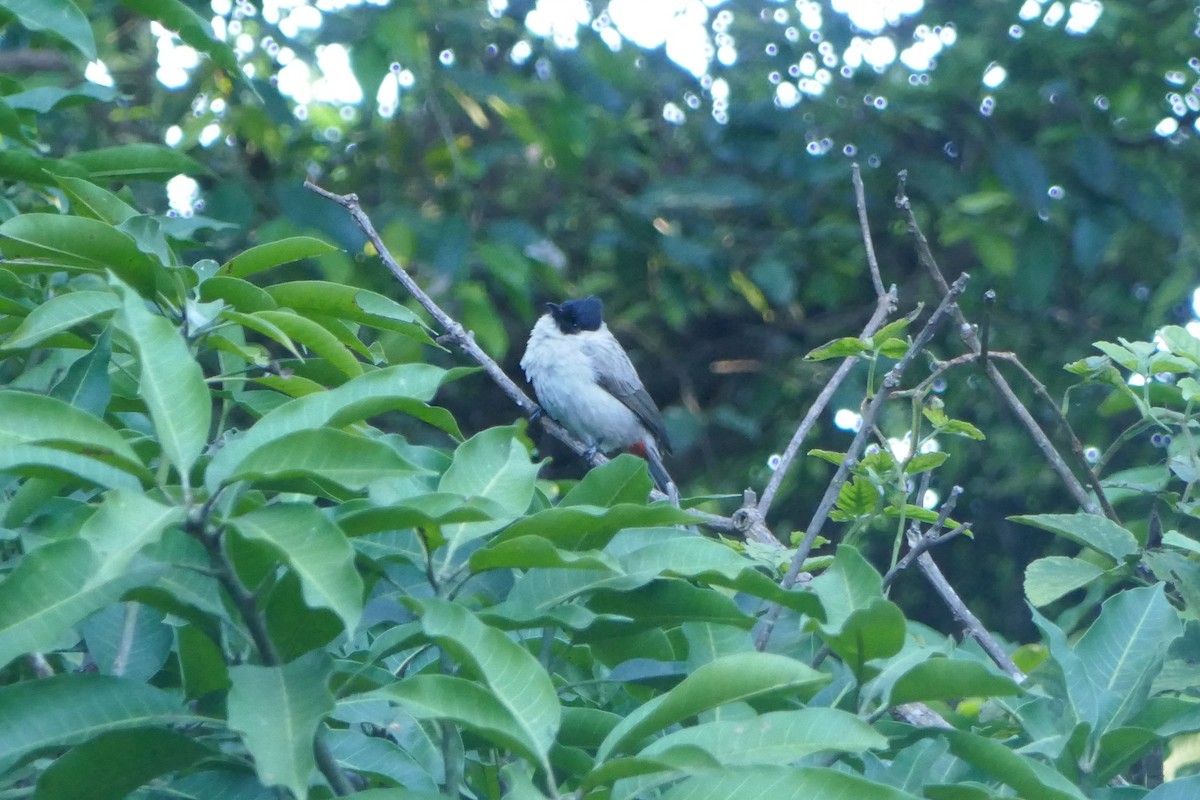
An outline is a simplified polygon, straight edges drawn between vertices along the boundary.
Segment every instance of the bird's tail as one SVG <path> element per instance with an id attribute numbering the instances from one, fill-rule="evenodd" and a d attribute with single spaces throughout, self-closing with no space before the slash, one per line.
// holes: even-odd
<path id="1" fill-rule="evenodd" d="M 629 448 L 630 452 L 643 458 L 647 461 L 649 473 L 658 489 L 677 501 L 678 495 L 678 489 L 666 469 L 657 443 L 652 438 L 648 437 L 642 441 L 635 444 Z"/>

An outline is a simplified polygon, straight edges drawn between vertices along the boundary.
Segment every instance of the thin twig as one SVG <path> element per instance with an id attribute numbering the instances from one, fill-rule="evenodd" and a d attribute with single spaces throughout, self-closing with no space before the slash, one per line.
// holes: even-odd
<path id="1" fill-rule="evenodd" d="M 919 555 L 916 562 L 923 575 L 938 594 L 954 616 L 963 623 L 968 634 L 977 641 L 992 660 L 1007 674 L 1019 683 L 1025 681 L 1026 675 L 1016 665 L 998 642 L 966 606 L 942 573 L 928 552 Z"/>
<path id="2" fill-rule="evenodd" d="M 869 270 L 876 295 L 881 298 L 885 295 L 885 291 L 872 240 L 866 208 L 865 193 L 859 164 L 855 161 L 852 165 L 852 182 L 855 190 L 856 204 Z"/>
<path id="3" fill-rule="evenodd" d="M 988 363 L 989 350 L 990 344 L 990 334 L 992 311 L 995 303 L 996 295 L 993 290 L 988 290 L 984 295 L 985 306 L 983 319 L 980 332 L 980 343 L 979 362 L 981 366 L 986 367 Z"/>
<path id="4" fill-rule="evenodd" d="M 790 589 L 796 582 L 815 541 L 838 497 L 840 490 L 860 456 L 885 402 L 896 389 L 904 372 L 918 354 L 926 348 L 937 328 L 950 311 L 969 280 L 969 274 L 963 273 L 948 289 L 942 300 L 905 354 L 887 373 L 880 388 L 872 398 L 863 414 L 860 427 L 834 477 L 830 482 L 815 512 L 780 584 L 783 589 Z M 772 604 L 763 619 L 762 627 L 756 640 L 756 648 L 761 651 L 765 648 L 782 609 L 779 604 Z"/>
<path id="5" fill-rule="evenodd" d="M 882 588 L 886 591 L 900 574 L 904 571 L 918 558 L 925 553 L 934 548 L 950 541 L 959 535 L 971 531 L 971 523 L 963 523 L 942 535 L 937 535 L 930 532 L 918 533 L 912 537 L 909 552 L 893 567 L 885 574 L 882 580 Z"/>
<path id="6" fill-rule="evenodd" d="M 762 495 L 757 507 L 758 514 L 765 518 L 778 490 L 812 427 L 828 405 L 835 393 L 850 371 L 860 361 L 856 355 L 845 359 L 824 387 L 795 431 Z M 860 338 L 869 338 L 881 328 L 884 322 L 894 309 L 897 298 L 896 289 L 894 285 L 890 291 L 880 297 L 874 313 L 861 332 Z"/>
<path id="7" fill-rule="evenodd" d="M 1078 503 L 1087 513 L 1100 514 L 1101 509 L 1069 468 L 1048 437 L 1018 397 L 994 364 L 989 362 L 985 368 L 985 372 L 1001 396 L 1025 427 L 1044 456 Z M 903 170 L 899 175 L 899 183 L 895 203 L 904 212 L 909 229 L 914 238 L 920 262 L 925 266 L 940 291 L 944 294 L 949 288 L 933 255 L 927 239 L 919 226 L 905 191 L 907 172 Z M 960 336 L 971 351 L 979 355 L 982 351 L 982 347 L 974 327 L 968 323 L 960 309 L 956 305 L 952 312 L 959 327 Z"/>

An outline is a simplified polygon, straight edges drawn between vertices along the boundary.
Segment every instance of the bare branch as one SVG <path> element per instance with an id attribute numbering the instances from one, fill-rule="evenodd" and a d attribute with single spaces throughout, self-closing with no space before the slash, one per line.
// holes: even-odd
<path id="1" fill-rule="evenodd" d="M 809 409 L 780 458 L 779 464 L 772 475 L 757 506 L 757 514 L 765 518 L 778 490 L 812 427 L 852 368 L 859 361 L 855 355 L 844 359 Z M 888 292 L 880 297 L 874 313 L 860 334 L 861 338 L 868 338 L 878 331 L 895 307 L 897 298 L 895 285 Z"/>
<path id="2" fill-rule="evenodd" d="M 905 354 L 885 376 L 881 387 L 872 398 L 863 415 L 860 427 L 833 479 L 828 486 L 815 512 L 780 584 L 783 589 L 790 589 L 795 583 L 818 535 L 836 501 L 841 488 L 864 450 L 869 433 L 873 428 L 885 402 L 896 389 L 904 372 L 916 356 L 925 349 L 942 320 L 956 307 L 955 302 L 964 289 L 970 277 L 964 272 L 948 289 L 942 300 Z M 763 620 L 763 625 L 756 640 L 757 649 L 764 650 L 781 611 L 781 606 L 773 603 Z"/>
<path id="3" fill-rule="evenodd" d="M 916 560 L 918 567 L 926 579 L 942 599 L 956 619 L 963 623 L 968 634 L 977 641 L 992 660 L 1007 674 L 1019 683 L 1026 679 L 1026 675 L 1011 659 L 997 640 L 986 630 L 982 624 L 966 606 L 942 573 L 928 552 L 923 552 Z"/>
<path id="4" fill-rule="evenodd" d="M 1067 465 L 1050 440 L 994 364 L 989 361 L 984 368 L 987 375 L 1001 396 L 1025 427 L 1044 456 L 1080 506 L 1088 513 L 1101 514 L 1101 509 Z M 941 292 L 945 293 L 949 288 L 933 256 L 929 244 L 916 219 L 905 191 L 906 171 L 899 173 L 899 183 L 895 202 L 905 215 L 909 230 L 914 238 L 920 262 L 924 265 Z M 952 312 L 959 327 L 960 336 L 971 351 L 978 355 L 983 354 L 982 346 L 974 327 L 968 323 L 960 309 L 956 305 Z"/>
<path id="5" fill-rule="evenodd" d="M 877 297 L 883 298 L 885 292 L 884 286 L 881 276 L 869 227 L 864 188 L 859 164 L 855 161 L 852 165 L 852 180 L 855 192 L 856 204 L 869 270 Z"/>

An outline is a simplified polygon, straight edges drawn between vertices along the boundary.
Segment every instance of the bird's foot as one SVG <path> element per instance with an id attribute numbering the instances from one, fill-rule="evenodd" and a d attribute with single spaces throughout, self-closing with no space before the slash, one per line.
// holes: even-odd
<path id="1" fill-rule="evenodd" d="M 593 462 L 598 453 L 598 449 L 596 445 L 592 445 L 585 451 L 584 456 L 585 460 L 590 464 Z"/>
<path id="2" fill-rule="evenodd" d="M 534 407 L 534 409 L 529 416 L 529 422 L 535 422 L 545 414 L 545 410 L 539 405 Z"/>

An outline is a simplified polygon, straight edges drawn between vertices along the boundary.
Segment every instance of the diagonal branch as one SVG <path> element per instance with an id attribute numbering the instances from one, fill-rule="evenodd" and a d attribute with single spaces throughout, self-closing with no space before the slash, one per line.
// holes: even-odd
<path id="1" fill-rule="evenodd" d="M 905 354 L 885 376 L 881 387 L 872 398 L 863 414 L 861 425 L 844 458 L 815 512 L 780 584 L 783 589 L 790 589 L 796 582 L 819 533 L 835 504 L 841 488 L 847 479 L 865 447 L 885 402 L 897 388 L 904 372 L 918 354 L 924 351 L 938 326 L 956 305 L 957 298 L 963 292 L 970 276 L 964 272 L 948 289 L 942 300 Z M 763 625 L 756 640 L 756 648 L 761 651 L 765 648 L 782 609 L 778 604 L 773 604 L 763 619 Z"/>

